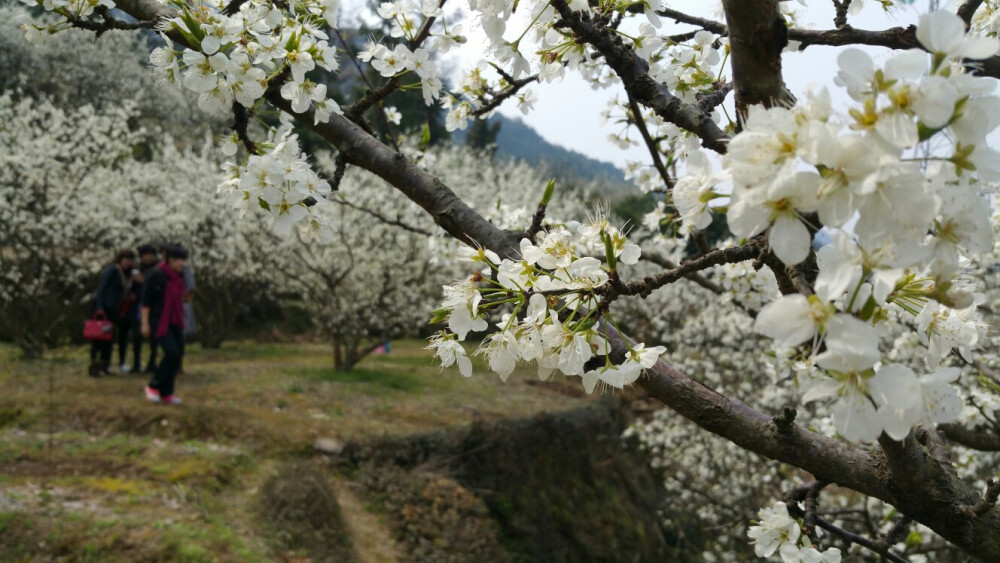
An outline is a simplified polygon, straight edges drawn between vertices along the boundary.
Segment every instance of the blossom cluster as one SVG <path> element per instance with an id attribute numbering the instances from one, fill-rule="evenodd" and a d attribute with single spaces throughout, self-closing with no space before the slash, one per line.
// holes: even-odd
<path id="1" fill-rule="evenodd" d="M 306 160 L 299 146 L 297 135 L 291 133 L 290 123 L 269 132 L 268 152 L 260 155 L 249 155 L 245 166 L 239 166 L 231 162 L 224 165 L 228 172 L 218 189 L 222 193 L 235 194 L 242 215 L 246 214 L 249 206 L 258 206 L 272 213 L 276 230 L 287 235 L 295 225 L 303 225 L 317 232 L 327 230 L 331 225 L 324 214 L 310 214 L 307 202 L 314 204 L 322 202 L 331 191 L 329 183 L 317 174 Z M 224 152 L 236 154 L 231 138 L 229 148 L 223 147 Z"/>
<path id="2" fill-rule="evenodd" d="M 501 258 L 489 249 L 460 249 L 458 259 L 476 264 L 477 270 L 463 280 L 444 287 L 444 300 L 434 319 L 447 322 L 447 328 L 432 338 L 430 347 L 445 367 L 456 363 L 464 376 L 472 376 L 472 365 L 461 343 L 471 333 L 488 331 L 491 312 L 497 330 L 486 335 L 476 353 L 487 359 L 490 369 L 506 381 L 518 361 L 537 362 L 539 379 L 547 380 L 557 371 L 567 376 L 579 376 L 587 393 L 592 393 L 599 384 L 621 389 L 637 380 L 642 370 L 651 368 L 666 348 L 632 345 L 620 363 L 610 361 L 609 330 L 614 330 L 614 320 L 604 300 L 617 264 L 636 264 L 640 254 L 639 247 L 630 241 L 598 211 L 588 223 L 573 222 L 549 228 L 539 233 L 535 239 L 521 239 L 519 259 Z M 607 263 L 593 255 L 605 255 Z"/>
<path id="3" fill-rule="evenodd" d="M 758 514 L 760 519 L 757 524 L 750 527 L 748 535 L 754 542 L 755 552 L 758 557 L 770 557 L 777 552 L 784 563 L 840 563 L 842 554 L 838 548 L 830 548 L 821 552 L 811 545 L 809 538 L 801 533 L 800 523 L 789 515 L 787 506 L 781 502 L 775 502 L 769 507 L 762 508 Z"/>
<path id="4" fill-rule="evenodd" d="M 732 233 L 747 239 L 765 232 L 771 252 L 789 267 L 803 263 L 818 243 L 815 294 L 775 297 L 774 287 L 743 265 L 725 265 L 724 285 L 758 298 L 747 301 L 752 310 L 761 310 L 755 326 L 782 350 L 796 349 L 805 363 L 803 401 L 834 398 L 833 419 L 838 433 L 851 440 L 868 441 L 884 432 L 900 440 L 915 423 L 951 421 L 961 413 L 961 403 L 951 383 L 958 377 L 957 371 L 936 367 L 955 348 L 968 360 L 979 337 L 975 322 L 977 298 L 962 276 L 967 257 L 991 250 L 993 237 L 984 182 L 998 178 L 997 155 L 984 140 L 997 124 L 992 82 L 966 73 L 963 60 L 989 56 L 997 50 L 997 40 L 966 36 L 960 18 L 943 10 L 922 17 L 916 35 L 927 50 L 902 51 L 879 69 L 865 52 L 848 48 L 839 57 L 838 81 L 858 105 L 842 115 L 835 112 L 827 91 L 809 93 L 804 103 L 792 108 L 750 108 L 743 131 L 733 139 L 720 171 L 708 157 L 683 140 L 675 144 L 686 153 L 685 172 L 670 194 L 684 233 L 706 228 L 715 213 L 725 211 Z M 566 270 L 553 279 L 585 278 L 587 295 L 575 295 L 568 303 L 569 311 L 593 311 L 601 303 L 595 290 L 608 282 L 594 257 L 566 257 L 574 232 L 556 229 L 522 245 L 522 263 Z M 483 259 L 486 267 L 447 292 L 445 307 L 454 323 L 451 336 L 440 336 L 434 347 L 449 346 L 446 363 L 458 362 L 460 341 L 469 330 L 485 331 L 489 324 L 481 317 L 476 284 L 504 271 L 496 260 Z M 920 376 L 910 367 L 884 360 L 880 344 L 886 326 L 910 322 L 925 343 L 928 372 Z M 481 352 L 495 358 L 504 378 L 516 360 L 534 360 L 550 368 L 556 351 L 517 353 L 518 333 L 532 333 L 512 316 L 503 318 L 500 335 L 491 335 Z M 694 74 L 719 63 L 712 42 L 704 35 L 688 50 Z M 541 301 L 530 307 L 533 280 L 517 279 L 524 293 L 514 303 L 539 318 Z M 667 215 L 664 206 L 648 217 L 649 226 L 658 227 Z M 538 261 L 537 249 L 564 254 L 560 258 Z M 579 344 L 600 333 L 599 318 L 595 323 Z M 512 298 L 501 280 L 497 302 Z M 590 343 L 595 355 L 603 352 L 599 340 Z M 532 26 L 547 19 L 541 8 Z M 579 365 L 563 372 L 579 376 Z M 468 308 L 454 314 L 457 301 Z M 502 34 L 494 36 L 495 45 L 503 45 Z"/>
<path id="5" fill-rule="evenodd" d="M 900 52 L 878 69 L 865 52 L 850 48 L 840 54 L 838 81 L 857 104 L 845 117 L 833 112 L 827 91 L 809 94 L 805 103 L 794 108 L 751 108 L 744 131 L 733 139 L 724 163 L 733 185 L 726 209 L 729 226 L 736 236 L 751 237 L 766 231 L 771 251 L 787 265 L 801 264 L 812 252 L 815 231 L 822 229 L 827 241 L 816 254 L 815 295 L 785 295 L 763 307 L 755 325 L 780 348 L 805 347 L 812 374 L 803 401 L 834 398 L 836 429 L 849 440 L 871 441 L 883 431 L 899 440 L 919 421 L 944 422 L 958 418 L 962 406 L 951 384 L 959 373 L 949 369 L 933 371 L 953 348 L 969 360 L 979 337 L 975 322 L 977 297 L 961 276 L 968 257 L 991 250 L 993 242 L 987 191 L 982 182 L 998 178 L 998 155 L 984 140 L 998 122 L 992 81 L 965 73 L 962 59 L 987 57 L 998 50 L 997 40 L 966 36 L 961 19 L 943 10 L 922 16 L 916 35 L 928 52 L 916 50 Z M 909 321 L 927 345 L 926 362 L 932 372 L 918 377 L 909 367 L 884 362 L 879 344 L 886 325 Z M 715 210 L 707 203 L 719 197 L 712 167 L 693 159 L 695 166 L 674 201 L 684 222 L 698 229 Z"/>

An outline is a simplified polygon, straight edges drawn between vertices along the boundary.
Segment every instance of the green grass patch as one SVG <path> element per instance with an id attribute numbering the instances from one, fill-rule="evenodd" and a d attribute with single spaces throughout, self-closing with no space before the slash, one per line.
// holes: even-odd
<path id="1" fill-rule="evenodd" d="M 177 390 L 186 402 L 177 409 L 148 404 L 140 393 L 147 377 L 134 374 L 116 374 L 98 379 L 85 377 L 90 351 L 83 345 L 52 350 L 43 361 L 17 361 L 14 347 L 0 344 L 0 382 L 6 390 L 0 401 L 0 486 L 11 503 L 0 510 L 0 560 L 129 561 L 276 561 L 298 549 L 274 546 L 269 522 L 260 529 L 254 504 L 268 469 L 280 461 L 311 457 L 317 436 L 348 440 L 390 435 L 399 436 L 467 425 L 476 417 L 521 416 L 573 407 L 579 400 L 523 383 L 535 377 L 533 368 L 519 369 L 505 385 L 482 369 L 473 379 L 462 378 L 454 367 L 442 372 L 423 340 L 392 341 L 392 354 L 366 357 L 353 371 L 335 372 L 330 347 L 323 343 L 280 343 L 228 342 L 218 351 L 192 346 Z M 313 553 L 313 561 L 344 560 Z"/>
<path id="2" fill-rule="evenodd" d="M 408 393 L 418 393 L 430 386 L 432 382 L 426 377 L 419 374 L 377 370 L 365 368 L 356 368 L 349 371 L 338 371 L 329 366 L 319 368 L 305 368 L 298 370 L 300 374 L 318 381 L 356 384 L 368 386 L 371 391 L 376 394 L 389 391 Z"/>

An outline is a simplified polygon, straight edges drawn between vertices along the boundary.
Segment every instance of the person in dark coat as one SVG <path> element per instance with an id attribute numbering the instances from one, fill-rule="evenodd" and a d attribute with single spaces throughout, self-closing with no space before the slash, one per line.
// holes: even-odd
<path id="1" fill-rule="evenodd" d="M 168 404 L 180 404 L 181 400 L 174 393 L 175 378 L 180 368 L 184 353 L 184 298 L 186 291 L 182 273 L 187 260 L 188 254 L 184 248 L 176 245 L 167 248 L 165 261 L 145 279 L 145 285 L 141 313 L 141 332 L 145 336 L 155 335 L 163 353 L 163 357 L 145 390 L 146 398 L 153 402 Z"/>
<path id="2" fill-rule="evenodd" d="M 118 252 L 114 261 L 103 269 L 100 276 L 97 290 L 94 295 L 94 315 L 102 315 L 114 324 L 118 339 L 120 364 L 124 365 L 127 343 L 128 331 L 131 326 L 132 312 L 135 297 L 132 291 L 132 272 L 135 262 L 135 253 L 128 248 Z M 91 362 L 88 374 L 95 378 L 105 373 L 110 373 L 110 364 L 114 339 L 104 342 L 93 341 L 91 349 Z"/>
<path id="3" fill-rule="evenodd" d="M 133 349 L 134 353 L 133 372 L 153 373 L 156 365 L 157 348 L 155 340 L 155 336 L 147 338 L 141 334 L 141 306 L 145 285 L 145 281 L 160 264 L 156 247 L 149 245 L 141 245 L 138 250 L 139 257 L 138 274 L 133 277 L 133 292 L 137 298 L 138 305 L 134 309 L 134 321 L 136 329 L 134 335 Z M 144 370 L 142 368 L 142 347 L 144 342 L 149 342 L 149 359 Z"/>

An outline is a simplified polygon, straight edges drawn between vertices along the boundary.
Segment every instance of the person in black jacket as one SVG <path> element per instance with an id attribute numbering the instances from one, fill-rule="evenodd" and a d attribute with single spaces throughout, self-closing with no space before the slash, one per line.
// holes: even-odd
<path id="1" fill-rule="evenodd" d="M 160 264 L 155 246 L 150 245 L 143 245 L 138 248 L 139 260 L 138 268 L 139 274 L 133 276 L 133 292 L 137 299 L 137 304 L 141 303 L 144 291 L 145 281 Z M 141 334 L 141 330 L 135 330 L 133 347 L 134 359 L 132 371 L 137 373 L 142 369 L 141 362 L 141 353 L 143 342 L 148 341 L 150 350 L 149 357 L 144 373 L 152 374 L 156 368 L 157 346 L 154 334 L 147 338 Z M 134 309 L 134 328 L 139 328 L 141 324 L 141 307 L 137 305 Z"/>
<path id="2" fill-rule="evenodd" d="M 124 365 L 128 332 L 131 325 L 132 308 L 135 304 L 135 297 L 131 290 L 135 253 L 128 248 L 118 252 L 114 261 L 103 269 L 94 299 L 94 313 L 105 317 L 114 324 L 118 335 L 120 363 Z M 103 373 L 110 373 L 110 362 L 114 340 L 106 342 L 93 341 L 91 349 L 91 364 L 88 373 L 93 377 L 98 377 Z"/>

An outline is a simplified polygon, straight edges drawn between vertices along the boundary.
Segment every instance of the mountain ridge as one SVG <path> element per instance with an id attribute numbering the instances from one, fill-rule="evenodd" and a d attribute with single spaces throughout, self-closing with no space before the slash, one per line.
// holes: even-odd
<path id="1" fill-rule="evenodd" d="M 500 126 L 496 138 L 496 157 L 521 160 L 543 169 L 546 174 L 557 178 L 565 182 L 582 184 L 594 182 L 605 187 L 601 191 L 614 192 L 629 188 L 631 184 L 623 180 L 624 172 L 613 164 L 594 159 L 574 150 L 557 145 L 546 140 L 532 127 L 519 118 L 513 118 L 501 115 L 495 115 L 487 120 L 486 126 Z M 453 143 L 466 143 L 470 129 L 452 132 Z"/>

